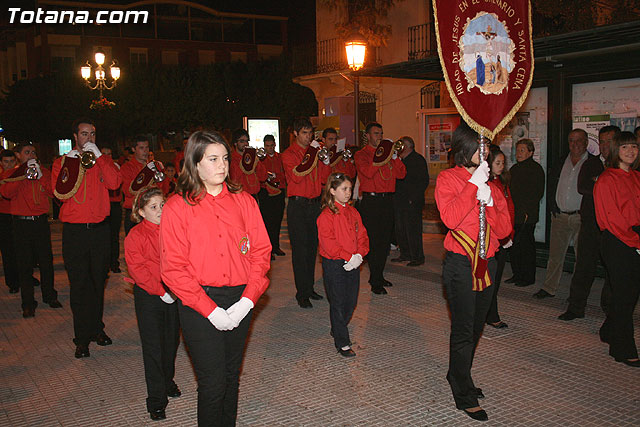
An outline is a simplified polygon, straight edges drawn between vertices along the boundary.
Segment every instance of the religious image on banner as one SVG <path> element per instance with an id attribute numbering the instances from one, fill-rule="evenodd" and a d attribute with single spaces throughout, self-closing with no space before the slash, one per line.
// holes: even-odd
<path id="1" fill-rule="evenodd" d="M 493 13 L 481 12 L 471 19 L 464 25 L 459 43 L 461 59 L 458 64 L 467 78 L 468 84 L 466 90 L 470 91 L 475 87 L 485 94 L 501 94 L 507 87 L 509 75 L 515 68 L 515 42 L 510 38 L 508 24 L 499 20 L 497 15 Z"/>

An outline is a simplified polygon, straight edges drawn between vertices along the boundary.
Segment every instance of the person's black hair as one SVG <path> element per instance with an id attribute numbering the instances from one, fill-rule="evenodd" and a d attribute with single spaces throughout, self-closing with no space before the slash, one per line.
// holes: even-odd
<path id="1" fill-rule="evenodd" d="M 16 156 L 14 151 L 9 149 L 3 149 L 0 153 L 0 158 L 13 157 L 15 158 Z"/>
<path id="2" fill-rule="evenodd" d="M 478 142 L 479 138 L 479 134 L 468 126 L 465 122 L 462 122 L 455 130 L 452 136 L 451 148 L 455 166 L 472 167 L 480 166 L 473 162 L 472 158 L 479 146 Z"/>
<path id="3" fill-rule="evenodd" d="M 246 135 L 247 139 L 250 139 L 248 132 L 244 129 L 240 128 L 233 131 L 231 138 L 231 141 L 232 145 L 235 145 L 239 139 L 240 138 Z"/>
<path id="4" fill-rule="evenodd" d="M 369 133 L 372 127 L 377 127 L 381 129 L 382 129 L 382 125 L 376 122 L 370 122 L 366 125 L 365 129 L 365 133 Z"/>
<path id="5" fill-rule="evenodd" d="M 263 142 L 271 141 L 275 142 L 275 137 L 273 135 L 269 134 L 268 134 L 263 137 Z"/>
<path id="6" fill-rule="evenodd" d="M 612 125 L 608 125 L 599 129 L 599 136 L 600 136 L 605 133 L 614 132 L 614 139 L 621 131 L 621 130 L 618 126 Z"/>
<path id="7" fill-rule="evenodd" d="M 144 135 L 136 135 L 133 141 L 133 145 L 132 148 L 134 148 L 137 146 L 138 142 L 150 142 L 148 137 Z"/>
<path id="8" fill-rule="evenodd" d="M 95 129 L 95 122 L 91 119 L 84 117 L 82 117 L 75 120 L 72 125 L 72 133 L 74 134 L 78 134 L 80 124 L 87 124 L 92 125 Z"/>
<path id="9" fill-rule="evenodd" d="M 338 133 L 336 129 L 332 127 L 328 127 L 330 128 L 325 128 L 322 133 L 322 138 L 326 138 L 327 136 L 327 134 L 332 133 L 337 135 Z"/>
<path id="10" fill-rule="evenodd" d="M 305 117 L 299 117 L 301 118 L 296 118 L 293 123 L 293 130 L 297 133 L 299 133 L 301 129 L 313 129 L 313 126 L 309 119 Z"/>

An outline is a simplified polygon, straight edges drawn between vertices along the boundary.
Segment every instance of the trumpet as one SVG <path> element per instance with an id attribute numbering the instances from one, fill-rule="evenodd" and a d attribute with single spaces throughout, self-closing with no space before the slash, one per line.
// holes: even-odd
<path id="1" fill-rule="evenodd" d="M 341 152 L 343 160 L 345 162 L 350 160 L 353 156 L 353 154 L 351 150 L 347 148 Z"/>
<path id="2" fill-rule="evenodd" d="M 405 148 L 405 144 L 403 140 L 402 139 L 398 139 L 393 145 L 393 149 L 396 154 L 400 154 L 404 149 Z"/>
<path id="3" fill-rule="evenodd" d="M 95 154 L 91 151 L 83 151 L 80 156 L 80 161 L 81 165 L 84 169 L 88 169 L 92 168 L 95 164 L 96 162 L 96 158 Z"/>
<path id="4" fill-rule="evenodd" d="M 323 147 L 319 150 L 318 155 L 318 159 L 323 162 L 330 158 L 330 154 L 329 150 L 325 147 Z"/>
<path id="5" fill-rule="evenodd" d="M 153 166 L 151 169 L 154 171 L 154 178 L 153 178 L 155 182 L 161 182 L 165 180 L 166 176 L 162 171 L 158 169 L 155 163 L 156 162 L 152 162 Z"/>
<path id="6" fill-rule="evenodd" d="M 36 165 L 32 165 L 26 169 L 25 176 L 25 178 L 29 180 L 33 180 L 38 179 L 38 175 L 39 175 L 37 166 Z M 37 164 L 39 164 L 39 163 L 36 159 Z"/>
<path id="7" fill-rule="evenodd" d="M 257 156 L 259 160 L 263 160 L 266 156 L 267 155 L 266 150 L 262 147 L 258 147 L 260 148 L 254 148 L 254 149 L 256 152 L 256 156 Z M 252 148 L 254 147 L 250 147 L 248 148 Z"/>
<path id="8" fill-rule="evenodd" d="M 267 174 L 267 179 L 266 181 L 270 183 L 272 186 L 277 188 L 279 187 L 279 183 L 280 182 L 276 181 L 276 175 L 274 172 L 268 171 Z"/>

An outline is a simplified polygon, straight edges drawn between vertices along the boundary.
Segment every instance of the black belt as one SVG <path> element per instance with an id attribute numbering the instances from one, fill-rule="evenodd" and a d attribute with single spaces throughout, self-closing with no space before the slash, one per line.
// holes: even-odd
<path id="1" fill-rule="evenodd" d="M 108 225 L 108 221 L 105 219 L 104 221 L 97 223 L 65 223 L 64 225 L 81 227 L 82 228 L 90 229 L 94 229 L 104 225 Z"/>
<path id="2" fill-rule="evenodd" d="M 560 213 L 568 215 L 572 215 L 577 214 L 581 211 L 578 210 L 573 210 L 575 211 L 560 211 Z"/>
<path id="3" fill-rule="evenodd" d="M 320 198 L 319 196 L 314 198 L 308 198 L 300 196 L 289 196 L 290 201 L 291 200 L 302 201 L 311 202 L 315 202 L 320 200 Z"/>
<path id="4" fill-rule="evenodd" d="M 13 215 L 13 218 L 18 220 L 22 220 L 35 221 L 42 219 L 46 219 L 48 216 L 48 214 L 40 214 L 42 215 L 34 216 L 25 216 Z"/>
<path id="5" fill-rule="evenodd" d="M 389 197 L 393 195 L 393 193 L 391 192 L 365 192 L 364 191 L 363 196 L 380 197 Z"/>

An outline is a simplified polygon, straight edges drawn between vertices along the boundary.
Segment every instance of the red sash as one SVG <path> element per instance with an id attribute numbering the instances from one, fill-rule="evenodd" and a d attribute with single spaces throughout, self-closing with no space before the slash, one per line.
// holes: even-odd
<path id="1" fill-rule="evenodd" d="M 394 143 L 389 140 L 381 140 L 374 154 L 373 161 L 373 166 L 381 166 L 389 162 L 392 157 L 394 152 L 393 147 Z"/>
<path id="2" fill-rule="evenodd" d="M 65 200 L 74 196 L 78 190 L 84 178 L 85 170 L 81 165 L 80 161 L 80 157 L 71 157 L 63 156 L 61 160 L 61 168 L 56 183 L 54 194 L 58 199 Z M 85 198 L 86 196 L 86 187 L 85 189 Z"/>
<path id="3" fill-rule="evenodd" d="M 482 291 L 492 284 L 491 279 L 487 267 L 487 260 L 479 257 L 479 245 L 465 233 L 460 230 L 451 230 L 452 235 L 463 248 L 467 256 L 471 263 L 472 271 L 472 275 L 473 291 Z M 485 247 L 488 249 L 489 245 L 490 227 L 487 223 L 486 230 Z"/>
<path id="4" fill-rule="evenodd" d="M 317 155 L 319 151 L 319 148 L 309 146 L 306 151 L 304 155 L 301 163 L 293 169 L 294 174 L 298 176 L 305 176 L 309 174 L 315 167 L 317 163 Z"/>

